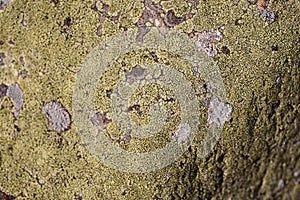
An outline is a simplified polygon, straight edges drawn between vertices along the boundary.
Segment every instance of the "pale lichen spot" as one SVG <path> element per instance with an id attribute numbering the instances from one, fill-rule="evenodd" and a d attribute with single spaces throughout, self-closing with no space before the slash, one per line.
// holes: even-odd
<path id="1" fill-rule="evenodd" d="M 219 127 L 224 125 L 227 120 L 228 122 L 231 118 L 232 106 L 229 104 L 221 101 L 217 98 L 213 98 L 210 102 L 208 110 L 208 123 L 210 124 L 214 123 Z"/>
<path id="2" fill-rule="evenodd" d="M 52 101 L 50 102 L 49 102 L 43 106 L 42 110 L 45 114 L 48 120 L 49 124 L 49 130 L 51 130 L 55 131 L 60 134 L 62 132 L 69 128 L 69 127 L 71 123 L 70 115 L 66 109 L 64 108 L 62 104 L 57 102 Z"/>
<path id="3" fill-rule="evenodd" d="M 187 139 L 190 135 L 191 129 L 190 125 L 187 123 L 183 123 L 185 124 L 179 124 L 178 128 L 175 134 L 175 135 L 171 136 L 173 137 L 171 138 L 179 144 L 182 143 L 187 140 Z"/>

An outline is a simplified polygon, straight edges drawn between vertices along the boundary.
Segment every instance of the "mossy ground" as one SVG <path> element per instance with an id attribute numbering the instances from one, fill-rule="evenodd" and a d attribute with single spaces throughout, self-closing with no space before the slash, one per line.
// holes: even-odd
<path id="1" fill-rule="evenodd" d="M 195 17 L 173 28 L 177 31 L 187 33 L 219 29 L 223 26 L 223 40 L 216 45 L 220 53 L 213 59 L 220 70 L 227 92 L 227 100 L 233 107 L 232 120 L 226 124 L 221 138 L 211 153 L 204 159 L 197 158 L 194 147 L 190 148 L 177 162 L 161 170 L 144 174 L 133 174 L 116 171 L 102 165 L 81 146 L 79 136 L 74 126 L 60 135 L 48 130 L 47 119 L 40 109 L 45 103 L 54 100 L 62 103 L 72 116 L 72 95 L 76 74 L 88 53 L 106 38 L 124 31 L 124 27 L 133 29 L 144 8 L 142 1 L 104 1 L 109 7 L 109 15 L 113 16 L 120 15 L 118 24 L 106 19 L 102 23 L 103 35 L 99 38 L 96 33 L 99 25 L 98 15 L 92 8 L 94 1 L 59 1 L 59 6 L 49 1 L 23 1 L 15 0 L 4 12 L 0 13 L 0 40 L 4 42 L 0 47 L 0 51 L 5 53 L 4 66 L 0 66 L 0 82 L 7 84 L 18 82 L 24 93 L 24 104 L 17 121 L 12 114 L 13 103 L 6 96 L 0 103 L 0 191 L 23 199 L 72 199 L 81 197 L 85 199 L 227 199 L 295 199 L 300 196 L 299 178 L 300 166 L 299 155 L 300 133 L 300 100 L 299 39 L 300 7 L 297 1 L 271 1 L 270 6 L 277 16 L 275 22 L 269 25 L 264 22 L 256 6 L 248 1 L 199 1 L 199 5 L 191 11 Z M 189 12 L 187 1 L 163 1 L 162 6 L 164 10 L 173 9 L 177 15 L 181 16 Z M 27 69 L 29 77 L 23 79 L 17 75 L 23 69 Z M 231 51 L 229 55 L 221 52 L 223 45 Z M 168 59 L 168 55 L 162 54 L 157 56 L 162 59 Z M 25 66 L 20 61 L 20 56 L 24 56 Z M 23 18 L 27 20 L 27 25 L 22 25 Z M 67 18 L 71 19 L 71 23 L 66 23 Z"/>

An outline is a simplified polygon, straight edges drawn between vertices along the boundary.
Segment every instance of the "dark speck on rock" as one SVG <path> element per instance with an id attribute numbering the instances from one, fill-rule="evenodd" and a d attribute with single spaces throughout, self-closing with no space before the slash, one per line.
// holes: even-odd
<path id="1" fill-rule="evenodd" d="M 15 45 L 15 42 L 14 41 L 10 39 L 8 42 L 9 44 L 14 45 Z"/>
<path id="2" fill-rule="evenodd" d="M 4 84 L 1 84 L 0 87 L 0 101 L 5 97 L 7 92 L 8 86 Z"/>
<path id="3" fill-rule="evenodd" d="M 53 0 L 51 1 L 55 4 L 56 8 L 59 8 L 60 4 L 59 0 Z"/>
<path id="4" fill-rule="evenodd" d="M 150 54 L 155 62 L 158 62 L 158 56 L 154 53 L 156 52 L 150 52 Z"/>
<path id="5" fill-rule="evenodd" d="M 21 130 L 21 128 L 16 125 L 14 125 L 15 130 L 18 132 L 22 131 Z"/>
<path id="6" fill-rule="evenodd" d="M 18 76 L 24 79 L 27 78 L 31 78 L 31 75 L 29 75 L 27 70 L 25 69 L 21 70 L 18 74 Z"/>
<path id="7" fill-rule="evenodd" d="M 113 92 L 111 88 L 110 90 L 106 90 L 106 95 L 109 99 L 110 98 Z"/>
<path id="8" fill-rule="evenodd" d="M 24 68 L 25 64 L 25 60 L 23 56 L 20 56 L 20 57 L 19 59 L 21 64 Z"/>
<path id="9" fill-rule="evenodd" d="M 121 63 L 122 67 L 125 67 L 126 65 L 126 64 L 123 60 Z"/>
<path id="10" fill-rule="evenodd" d="M 103 33 L 102 28 L 102 27 L 100 24 L 97 28 L 97 34 L 96 32 L 97 36 L 101 37 Z"/>
<path id="11" fill-rule="evenodd" d="M 276 45 L 274 46 L 272 46 L 272 51 L 278 51 L 278 46 Z"/>
<path id="12" fill-rule="evenodd" d="M 230 49 L 226 46 L 222 46 L 222 48 L 221 49 L 224 54 L 229 55 L 230 55 Z"/>
<path id="13" fill-rule="evenodd" d="M 106 113 L 100 113 L 99 112 L 95 113 L 95 114 L 91 120 L 94 125 L 100 130 L 102 130 L 107 129 L 105 128 L 109 125 L 108 124 L 112 122 L 112 120 L 107 118 L 106 115 Z"/>
<path id="14" fill-rule="evenodd" d="M 6 53 L 1 52 L 0 55 L 0 59 L 2 59 L 6 57 L 5 54 Z"/>
<path id="15" fill-rule="evenodd" d="M 183 19 L 175 16 L 175 14 L 173 10 L 169 10 L 166 15 L 166 23 L 170 26 L 172 27 L 181 23 L 182 23 Z"/>
<path id="16" fill-rule="evenodd" d="M 234 26 L 240 26 L 241 25 L 240 22 L 240 18 L 238 19 L 236 19 L 234 24 L 236 25 Z"/>
<path id="17" fill-rule="evenodd" d="M 1 52 L 0 55 L 0 66 L 3 66 L 4 65 L 4 61 L 3 60 L 6 56 L 5 57 L 5 53 Z"/>
<path id="18" fill-rule="evenodd" d="M 82 200 L 83 199 L 81 195 L 75 195 L 75 198 L 73 199 L 78 200 Z"/>
<path id="19" fill-rule="evenodd" d="M 11 195 L 9 195 L 1 191 L 0 192 L 0 199 L 3 200 L 12 200 L 16 199 L 16 197 Z"/>
<path id="20" fill-rule="evenodd" d="M 70 17 L 67 17 L 64 21 L 64 25 L 67 26 L 71 26 L 71 21 L 72 21 Z"/>

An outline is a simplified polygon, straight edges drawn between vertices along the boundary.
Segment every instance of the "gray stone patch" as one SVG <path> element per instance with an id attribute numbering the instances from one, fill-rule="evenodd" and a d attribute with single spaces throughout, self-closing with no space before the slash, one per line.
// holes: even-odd
<path id="1" fill-rule="evenodd" d="M 209 104 L 208 113 L 208 123 L 210 124 L 214 123 L 219 127 L 224 125 L 227 120 L 228 122 L 231 118 L 232 106 L 227 103 L 225 103 L 221 101 L 217 98 L 213 98 L 210 102 Z"/>
<path id="2" fill-rule="evenodd" d="M 0 0 L 0 11 L 3 10 L 5 10 L 9 4 L 10 4 L 15 0 Z"/>
<path id="3" fill-rule="evenodd" d="M 23 105 L 24 101 L 22 97 L 23 97 L 23 93 L 20 87 L 17 83 L 16 83 L 9 86 L 8 86 L 6 94 L 13 102 L 15 107 L 13 111 L 14 117 L 17 118 Z"/>
<path id="4" fill-rule="evenodd" d="M 139 66 L 136 66 L 134 67 L 129 71 L 125 73 L 125 75 L 127 82 L 132 83 L 137 80 L 141 80 L 145 79 L 145 77 L 147 73 L 146 74 L 146 69 L 143 68 Z"/>
<path id="5" fill-rule="evenodd" d="M 265 21 L 269 24 L 273 23 L 275 20 L 275 16 L 274 12 L 270 9 L 267 8 L 263 10 L 262 11 L 261 13 Z"/>
<path id="6" fill-rule="evenodd" d="M 52 101 L 50 102 L 49 102 L 43 106 L 42 110 L 45 114 L 48 120 L 49 124 L 49 130 L 51 130 L 55 131 L 60 134 L 62 132 L 69 128 L 69 127 L 71 123 L 70 115 L 66 109 L 64 108 L 62 104 Z"/>
<path id="7" fill-rule="evenodd" d="M 95 113 L 95 114 L 91 120 L 93 124 L 99 128 L 101 130 L 102 130 L 106 129 L 107 125 L 112 122 L 112 120 L 107 118 L 106 115 L 106 113 L 100 113 L 99 112 Z"/>
<path id="8" fill-rule="evenodd" d="M 216 48 L 216 44 L 221 41 L 223 37 L 222 33 L 217 30 L 216 30 L 208 32 L 206 31 L 205 31 L 198 34 L 198 38 L 195 44 L 197 47 L 199 51 L 204 51 L 208 56 L 212 57 L 216 56 L 218 52 Z"/>

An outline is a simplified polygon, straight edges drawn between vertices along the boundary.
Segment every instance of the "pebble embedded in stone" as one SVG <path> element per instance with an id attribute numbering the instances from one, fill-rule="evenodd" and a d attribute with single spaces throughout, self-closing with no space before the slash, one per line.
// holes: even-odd
<path id="1" fill-rule="evenodd" d="M 265 21 L 269 24 L 273 23 L 275 20 L 275 16 L 274 12 L 270 9 L 267 8 L 267 9 L 262 10 L 262 15 Z"/>
<path id="2" fill-rule="evenodd" d="M 278 185 L 277 189 L 280 190 L 284 188 L 285 184 L 284 185 L 284 180 L 282 179 L 280 179 L 278 183 Z"/>

